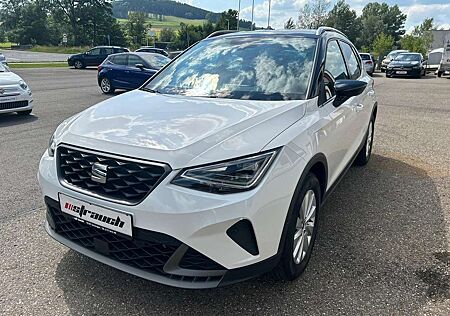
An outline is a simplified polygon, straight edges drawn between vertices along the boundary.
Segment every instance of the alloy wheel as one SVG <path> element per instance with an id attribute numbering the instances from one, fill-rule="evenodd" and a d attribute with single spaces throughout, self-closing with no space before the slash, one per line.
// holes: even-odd
<path id="1" fill-rule="evenodd" d="M 103 78 L 101 81 L 101 90 L 105 93 L 109 93 L 111 89 L 110 81 L 107 78 Z"/>
<path id="2" fill-rule="evenodd" d="M 300 209 L 296 224 L 296 230 L 294 236 L 293 258 L 295 263 L 298 264 L 304 259 L 310 247 L 314 229 L 316 216 L 316 209 L 317 203 L 315 194 L 313 190 L 308 190 L 303 198 Z"/>
<path id="3" fill-rule="evenodd" d="M 84 66 L 83 65 L 81 61 L 75 61 L 74 66 L 76 67 L 74 68 L 80 69 Z"/>

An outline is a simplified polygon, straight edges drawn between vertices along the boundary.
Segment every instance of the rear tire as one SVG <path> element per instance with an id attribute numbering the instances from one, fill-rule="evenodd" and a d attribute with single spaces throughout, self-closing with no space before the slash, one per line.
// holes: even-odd
<path id="1" fill-rule="evenodd" d="M 30 115 L 32 113 L 32 109 L 24 111 L 20 111 L 16 113 L 19 115 L 22 116 Z"/>
<path id="2" fill-rule="evenodd" d="M 100 81 L 100 87 L 103 93 L 106 94 L 112 94 L 115 90 L 112 86 L 110 80 L 106 77 L 102 77 Z"/>
<path id="3" fill-rule="evenodd" d="M 439 72 L 438 70 L 437 77 L 441 78 L 439 77 L 442 77 L 442 72 Z"/>
<path id="4" fill-rule="evenodd" d="M 284 243 L 283 251 L 279 262 L 273 273 L 277 278 L 290 281 L 294 280 L 300 276 L 306 268 L 310 259 L 317 234 L 318 224 L 318 214 L 320 213 L 321 197 L 321 190 L 319 181 L 313 173 L 309 173 L 306 177 L 304 182 L 299 192 L 294 198 L 295 200 L 292 212 L 289 212 L 286 227 L 286 237 Z"/>
<path id="5" fill-rule="evenodd" d="M 366 134 L 366 136 L 364 141 L 364 145 L 360 150 L 355 160 L 355 164 L 361 166 L 362 166 L 366 165 L 369 161 L 371 156 L 373 144 L 373 140 L 374 130 L 375 120 L 373 116 L 372 117 L 370 121 Z"/>

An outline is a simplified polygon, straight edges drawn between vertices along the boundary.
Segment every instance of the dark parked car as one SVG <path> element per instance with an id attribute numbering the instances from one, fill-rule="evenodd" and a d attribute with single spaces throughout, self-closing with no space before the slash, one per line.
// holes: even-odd
<path id="1" fill-rule="evenodd" d="M 127 48 L 111 46 L 99 46 L 95 47 L 88 51 L 83 53 L 73 55 L 68 58 L 68 62 L 69 66 L 73 66 L 77 69 L 81 69 L 90 66 L 97 66 L 101 64 L 109 55 L 118 53 L 129 52 Z"/>
<path id="2" fill-rule="evenodd" d="M 386 77 L 401 76 L 407 76 L 419 78 L 426 75 L 426 62 L 423 57 L 421 53 L 401 53 L 392 60 L 387 67 L 386 73 Z"/>
<path id="3" fill-rule="evenodd" d="M 103 93 L 113 93 L 117 89 L 133 90 L 139 87 L 143 84 L 159 70 L 168 63 L 170 59 L 160 54 L 136 52 L 134 53 L 125 53 L 110 55 L 98 68 L 98 83 Z"/>
<path id="4" fill-rule="evenodd" d="M 142 47 L 138 49 L 137 48 L 136 52 L 140 52 L 153 53 L 160 54 L 164 56 L 169 57 L 169 53 L 166 51 L 162 49 L 151 47 Z"/>

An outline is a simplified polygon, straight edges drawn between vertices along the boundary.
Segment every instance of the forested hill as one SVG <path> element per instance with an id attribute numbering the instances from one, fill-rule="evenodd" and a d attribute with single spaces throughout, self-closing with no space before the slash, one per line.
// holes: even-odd
<path id="1" fill-rule="evenodd" d="M 128 18 L 128 11 L 137 11 L 141 12 L 159 14 L 168 16 L 172 16 L 190 19 L 205 19 L 209 18 L 213 21 L 217 21 L 220 17 L 220 13 L 213 13 L 209 11 L 183 3 L 170 0 L 115 0 L 113 3 L 113 15 L 118 18 Z"/>

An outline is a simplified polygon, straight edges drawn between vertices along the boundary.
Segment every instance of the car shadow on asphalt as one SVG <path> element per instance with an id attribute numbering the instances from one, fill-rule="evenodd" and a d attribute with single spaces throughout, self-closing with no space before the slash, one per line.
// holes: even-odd
<path id="1" fill-rule="evenodd" d="M 29 123 L 36 121 L 38 118 L 35 114 L 30 115 L 26 115 L 22 116 L 15 113 L 7 113 L 5 114 L 0 114 L 0 128 L 5 127 L 12 126 Z"/>
<path id="2" fill-rule="evenodd" d="M 55 275 L 56 281 L 72 314 L 108 314 L 113 315 L 136 314 L 190 314 L 209 315 L 242 313 L 249 314 L 301 314 L 334 314 L 338 313 L 367 314 L 411 314 L 420 313 L 422 307 L 430 302 L 450 299 L 449 280 L 445 272 L 446 260 L 448 265 L 448 253 L 443 212 L 437 190 L 433 180 L 426 172 L 403 162 L 375 154 L 368 166 L 351 168 L 323 208 L 319 223 L 319 233 L 315 249 L 308 268 L 300 278 L 293 282 L 278 281 L 269 275 L 222 288 L 206 290 L 189 290 L 173 288 L 138 278 L 119 271 L 72 251 L 67 251 L 59 264 Z"/>

